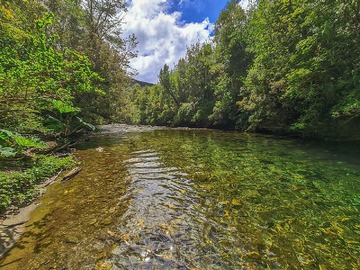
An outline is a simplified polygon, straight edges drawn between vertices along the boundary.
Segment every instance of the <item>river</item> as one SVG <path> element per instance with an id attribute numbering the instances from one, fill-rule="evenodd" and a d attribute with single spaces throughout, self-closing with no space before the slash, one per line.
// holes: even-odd
<path id="1" fill-rule="evenodd" d="M 69 182 L 53 184 L 41 199 L 41 205 L 33 212 L 20 241 L 0 261 L 0 269 L 194 269 L 360 269 L 360 152 L 358 147 L 350 144 L 312 142 L 287 138 L 208 130 L 151 130 L 144 132 L 134 132 L 105 134 L 94 136 L 78 145 L 75 155 L 81 163 L 82 171 Z"/>

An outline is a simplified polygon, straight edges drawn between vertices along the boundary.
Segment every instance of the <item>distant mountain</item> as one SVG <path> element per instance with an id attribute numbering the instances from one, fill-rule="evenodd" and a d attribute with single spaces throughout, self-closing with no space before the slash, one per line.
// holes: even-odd
<path id="1" fill-rule="evenodd" d="M 138 84 L 142 87 L 148 86 L 152 86 L 155 84 L 151 83 L 145 82 L 134 79 L 132 79 L 132 84 Z"/>

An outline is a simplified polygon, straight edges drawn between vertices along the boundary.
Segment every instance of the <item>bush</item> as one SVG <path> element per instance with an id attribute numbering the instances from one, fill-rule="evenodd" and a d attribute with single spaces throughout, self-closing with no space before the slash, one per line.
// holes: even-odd
<path id="1" fill-rule="evenodd" d="M 36 190 L 35 186 L 62 169 L 64 169 L 71 166 L 74 162 L 72 157 L 59 158 L 52 156 L 47 156 L 41 155 L 37 156 L 31 167 L 23 171 L 13 172 L 0 172 L 0 213 L 4 212 L 9 205 L 23 206 L 30 202 L 36 194 Z"/>

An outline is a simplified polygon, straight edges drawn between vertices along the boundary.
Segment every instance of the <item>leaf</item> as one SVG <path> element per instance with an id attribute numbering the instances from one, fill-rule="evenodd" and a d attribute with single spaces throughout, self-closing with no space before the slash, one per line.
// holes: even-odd
<path id="1" fill-rule="evenodd" d="M 12 146 L 25 147 L 29 147 L 42 148 L 46 147 L 46 144 L 38 139 L 39 138 L 31 137 L 27 137 L 23 136 L 20 134 L 9 130 L 1 129 L 0 130 L 0 138 L 4 140 L 8 145 Z"/>
<path id="2" fill-rule="evenodd" d="M 93 125 L 84 121 L 82 118 L 78 117 L 76 117 L 79 122 L 84 126 L 85 126 L 94 131 L 96 130 L 96 127 Z"/>
<path id="3" fill-rule="evenodd" d="M 46 146 L 46 144 L 38 139 L 33 137 L 25 137 L 20 135 L 17 135 L 13 136 L 14 141 L 20 146 L 23 147 L 30 147 L 41 148 L 45 148 Z"/>
<path id="4" fill-rule="evenodd" d="M 6 130 L 1 130 L 0 128 L 0 139 L 6 141 L 9 139 L 9 135 L 7 134 Z"/>
<path id="5" fill-rule="evenodd" d="M 16 149 L 15 149 L 11 147 L 4 147 L 0 146 L 0 155 L 6 158 L 11 157 L 12 157 L 16 156 L 17 152 Z"/>
<path id="6" fill-rule="evenodd" d="M 73 114 L 75 115 L 80 112 L 80 109 L 76 107 L 73 106 L 70 102 L 66 102 L 61 100 L 53 100 L 52 102 L 53 108 L 62 114 Z"/>

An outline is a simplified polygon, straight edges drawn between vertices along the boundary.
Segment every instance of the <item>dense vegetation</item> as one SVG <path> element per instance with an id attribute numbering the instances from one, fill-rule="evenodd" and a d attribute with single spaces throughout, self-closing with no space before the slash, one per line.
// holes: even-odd
<path id="1" fill-rule="evenodd" d="M 41 0 L 13 1 L 0 1 L 0 163 L 3 168 L 0 177 L 0 212 L 10 204 L 26 202 L 33 192 L 33 186 L 46 177 L 70 164 L 70 159 L 56 159 L 38 154 L 49 152 L 44 141 L 67 137 L 81 130 L 95 127 L 91 124 L 118 120 L 117 105 L 121 102 L 122 92 L 129 81 L 128 66 L 129 59 L 134 56 L 128 49 L 135 44 L 134 36 L 127 39 L 121 38 L 121 16 L 126 10 L 124 0 L 89 0 L 85 1 L 63 0 Z"/>
<path id="2" fill-rule="evenodd" d="M 135 123 L 217 127 L 250 131 L 292 134 L 303 136 L 344 139 L 348 138 L 359 139 L 360 125 L 360 36 L 360 5 L 358 1 L 313 1 L 308 0 L 288 1 L 261 0 L 246 12 L 234 0 L 229 2 L 220 15 L 216 24 L 214 39 L 207 44 L 196 44 L 188 48 L 187 55 L 179 61 L 173 71 L 165 64 L 159 75 L 159 83 L 151 87 L 134 86 L 128 121 Z"/>

